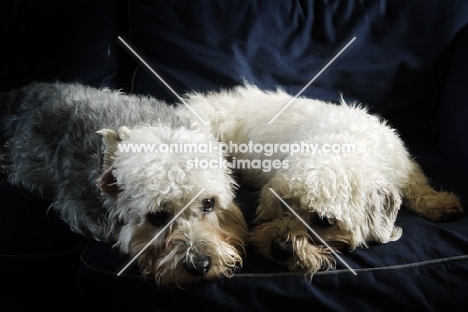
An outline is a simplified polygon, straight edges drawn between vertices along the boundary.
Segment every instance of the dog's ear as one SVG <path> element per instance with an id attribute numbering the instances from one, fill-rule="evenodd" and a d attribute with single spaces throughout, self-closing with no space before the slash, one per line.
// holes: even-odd
<path id="1" fill-rule="evenodd" d="M 121 127 L 116 130 L 108 129 L 103 129 L 96 132 L 102 135 L 103 139 L 103 153 L 102 155 L 103 159 L 102 161 L 103 173 L 99 179 L 97 184 L 101 191 L 115 198 L 120 191 L 118 187 L 117 181 L 113 173 L 114 169 L 113 165 L 114 161 L 114 157 L 116 152 L 118 148 L 118 144 L 129 137 L 132 131 L 126 127 Z"/>
<path id="2" fill-rule="evenodd" d="M 400 238 L 402 233 L 401 228 L 395 226 L 395 221 L 402 202 L 401 194 L 397 188 L 393 187 L 385 187 L 380 189 L 375 190 L 368 195 L 369 204 L 366 210 L 368 213 L 366 223 L 369 225 L 372 237 L 372 240 L 382 243 L 386 243 L 390 241 L 394 241 Z"/>
<path id="3" fill-rule="evenodd" d="M 118 148 L 118 144 L 129 137 L 131 133 L 130 129 L 124 126 L 116 130 L 108 129 L 103 129 L 96 132 L 101 134 L 103 138 L 103 162 L 102 166 L 104 171 L 108 170 L 112 166 L 113 162 L 113 158 Z"/>
<path id="4" fill-rule="evenodd" d="M 103 192 L 114 198 L 116 198 L 118 193 L 120 192 L 117 181 L 114 175 L 113 176 L 114 167 L 111 166 L 111 167 L 106 170 L 101 176 L 98 185 L 102 192 Z"/>
<path id="5" fill-rule="evenodd" d="M 254 224 L 260 224 L 267 221 L 271 221 L 277 218 L 283 214 L 281 207 L 281 203 L 279 199 L 272 193 L 270 189 L 273 185 L 271 183 L 267 183 L 262 189 L 260 194 L 259 203 L 257 207 Z"/>

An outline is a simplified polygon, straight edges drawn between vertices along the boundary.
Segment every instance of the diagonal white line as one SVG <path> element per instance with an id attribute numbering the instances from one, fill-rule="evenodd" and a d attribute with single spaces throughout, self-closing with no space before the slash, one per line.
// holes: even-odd
<path id="1" fill-rule="evenodd" d="M 304 225 L 308 228 L 308 230 L 312 232 L 314 236 L 322 242 L 333 254 L 338 260 L 344 264 L 354 275 L 358 275 L 357 274 L 330 246 L 302 219 L 282 198 L 271 188 L 268 189 L 287 207 Z"/>
<path id="2" fill-rule="evenodd" d="M 168 224 L 159 231 L 152 240 L 147 243 L 129 262 L 116 276 L 120 276 L 123 272 L 123 271 L 127 269 L 130 264 L 134 262 L 155 240 L 174 222 L 189 206 L 194 200 L 198 198 L 198 196 L 207 188 L 203 188 L 198 194 L 194 196 L 192 200 L 178 213 L 170 220 Z"/>
<path id="3" fill-rule="evenodd" d="M 206 125 L 208 123 L 188 104 L 187 104 L 185 100 L 177 94 L 177 93 L 169 84 L 165 82 L 163 78 L 152 69 L 145 60 L 141 57 L 119 36 L 118 35 L 118 39 L 136 56 L 153 74 L 171 91 L 187 108 L 191 110 L 202 123 Z"/>
<path id="4" fill-rule="evenodd" d="M 353 37 L 353 39 L 342 49 L 338 53 L 333 59 L 329 61 L 323 69 L 313 77 L 311 81 L 302 89 L 300 91 L 295 97 L 293 97 L 281 111 L 277 113 L 277 115 L 271 119 L 268 123 L 269 124 L 273 123 L 287 108 L 293 102 L 314 82 L 337 58 L 349 47 L 356 38 L 357 37 Z"/>

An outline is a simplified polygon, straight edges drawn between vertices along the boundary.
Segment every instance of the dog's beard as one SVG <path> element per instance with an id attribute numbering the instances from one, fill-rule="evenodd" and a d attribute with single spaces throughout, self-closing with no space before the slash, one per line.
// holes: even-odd
<path id="1" fill-rule="evenodd" d="M 203 221 L 192 223 L 186 221 L 173 226 L 162 238 L 157 240 L 141 253 L 138 262 L 143 274 L 153 277 L 159 286 L 171 288 L 176 287 L 183 288 L 194 282 L 202 280 L 214 280 L 223 277 L 230 277 L 243 265 L 244 247 L 244 237 L 238 233 L 218 229 Z M 133 237 L 130 243 L 130 255 L 137 255 L 153 237 L 147 236 L 143 238 Z M 199 261 L 193 259 L 205 259 L 210 262 L 206 272 L 197 271 L 194 262 Z"/>

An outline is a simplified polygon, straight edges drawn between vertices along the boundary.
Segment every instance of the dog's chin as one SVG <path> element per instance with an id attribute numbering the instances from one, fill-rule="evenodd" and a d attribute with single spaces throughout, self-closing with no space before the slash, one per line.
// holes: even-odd
<path id="1" fill-rule="evenodd" d="M 189 239 L 185 230 L 177 230 L 167 235 L 165 239 L 156 244 L 151 245 L 139 255 L 138 262 L 141 272 L 145 277 L 153 279 L 160 288 L 185 288 L 197 282 L 231 277 L 242 267 L 244 252 L 243 236 L 236 239 L 235 235 L 222 235 L 212 227 L 205 226 L 197 228 L 198 234 Z M 135 257 L 146 245 L 142 242 L 152 240 L 149 236 L 147 240 L 143 240 L 130 242 L 130 254 Z"/>
<path id="2" fill-rule="evenodd" d="M 154 251 L 149 251 L 141 254 L 139 258 L 139 265 L 142 270 L 143 275 L 154 280 L 159 287 L 166 288 L 179 288 L 184 289 L 195 283 L 203 281 L 218 280 L 225 277 L 228 278 L 233 276 L 236 271 L 242 266 L 242 258 L 240 254 L 231 254 L 228 259 L 216 259 L 212 256 L 208 255 L 206 256 L 211 259 L 211 265 L 205 272 L 195 271 L 190 271 L 184 263 L 185 255 L 177 255 L 172 253 L 164 255 L 157 255 Z"/>

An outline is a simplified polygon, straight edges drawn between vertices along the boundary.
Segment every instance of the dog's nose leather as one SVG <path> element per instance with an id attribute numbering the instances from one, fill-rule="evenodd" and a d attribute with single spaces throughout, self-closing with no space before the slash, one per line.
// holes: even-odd
<path id="1" fill-rule="evenodd" d="M 209 257 L 203 256 L 196 256 L 191 259 L 191 261 L 187 261 L 185 262 L 185 266 L 188 272 L 193 276 L 202 276 L 208 272 L 211 266 L 211 260 Z"/>
<path id="2" fill-rule="evenodd" d="M 273 240 L 271 244 L 271 253 L 277 260 L 284 261 L 290 258 L 293 254 L 293 249 L 292 242 L 288 240 L 284 241 L 280 240 Z"/>

